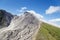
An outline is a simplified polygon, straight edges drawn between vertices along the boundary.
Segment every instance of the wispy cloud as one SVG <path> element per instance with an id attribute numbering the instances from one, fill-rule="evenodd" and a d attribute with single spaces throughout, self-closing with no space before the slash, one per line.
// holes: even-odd
<path id="1" fill-rule="evenodd" d="M 23 14 L 21 13 L 24 13 L 27 9 L 27 7 L 22 7 L 16 11 L 19 13 L 17 15 L 19 16 Z"/>
<path id="2" fill-rule="evenodd" d="M 55 12 L 60 11 L 60 6 L 50 6 L 46 11 L 45 13 L 47 14 L 51 14 Z"/>
<path id="3" fill-rule="evenodd" d="M 43 19 L 44 17 L 40 14 L 36 12 L 33 10 L 27 10 L 27 12 L 29 12 L 33 14 L 39 19 Z"/>
<path id="4" fill-rule="evenodd" d="M 48 20 L 49 23 L 55 26 L 60 28 L 59 21 L 60 23 L 60 18 L 55 18 L 57 19 L 52 19 Z"/>
<path id="5" fill-rule="evenodd" d="M 60 12 L 60 6 L 51 6 L 44 12 L 47 14 L 52 14 L 56 12 Z M 47 20 L 49 21 L 44 20 L 45 22 L 51 24 L 52 25 L 56 25 L 54 26 L 60 27 L 60 25 L 57 23 L 60 22 L 60 18 L 55 18 L 57 19 L 53 19 Z"/>
<path id="6" fill-rule="evenodd" d="M 56 23 L 53 22 L 57 22 L 60 21 L 60 18 L 57 19 L 52 19 L 47 21 L 44 19 L 44 16 L 38 13 L 35 11 L 34 10 L 28 10 L 28 8 L 27 7 L 23 7 L 19 10 L 20 13 L 19 15 L 21 15 L 21 13 L 24 13 L 26 11 L 31 13 L 34 14 L 35 17 L 37 17 L 40 21 L 48 23 L 48 24 L 51 24 L 51 25 L 56 25 L 57 27 L 58 25 L 56 25 Z M 49 10 L 51 10 L 50 8 Z M 54 8 L 53 8 L 54 9 Z M 52 12 L 51 12 L 52 13 Z M 50 13 L 49 14 L 50 14 Z M 60 26 L 59 27 L 60 27 Z"/>
<path id="7" fill-rule="evenodd" d="M 50 22 L 60 22 L 60 18 L 55 18 L 57 19 L 52 19 L 48 21 Z"/>
<path id="8" fill-rule="evenodd" d="M 19 14 L 17 15 L 19 16 L 26 11 L 31 13 L 35 15 L 38 19 L 43 19 L 43 16 L 33 10 L 28 10 L 28 8 L 26 7 L 20 7 L 22 8 L 18 10 Z"/>
<path id="9" fill-rule="evenodd" d="M 21 13 L 22 12 L 26 11 L 27 9 L 27 7 L 21 7 L 21 9 L 16 10 Z"/>

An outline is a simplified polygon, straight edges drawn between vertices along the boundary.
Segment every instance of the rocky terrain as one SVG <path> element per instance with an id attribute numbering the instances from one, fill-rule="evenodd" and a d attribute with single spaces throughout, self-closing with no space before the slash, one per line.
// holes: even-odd
<path id="1" fill-rule="evenodd" d="M 13 16 L 9 14 L 9 16 L 8 13 L 6 14 L 6 18 L 5 18 L 9 26 L 6 27 L 5 28 L 2 28 L 0 29 L 0 40 L 35 40 L 34 36 L 35 37 L 35 35 L 40 27 L 39 25 L 40 25 L 40 21 L 36 18 L 33 13 L 25 12 L 22 15 L 19 16 L 14 16 L 14 19 Z M 0 22 L 2 22 L 2 20 L 5 20 L 3 19 L 1 20 Z M 0 12 L 0 14 L 3 14 Z M 4 23 L 6 23 L 5 21 Z M 0 18 L 1 19 L 1 17 Z M 8 18 L 6 19 L 6 18 Z M 7 20 L 7 19 L 9 19 Z M 4 15 L 3 15 L 4 16 Z M 8 15 L 8 16 L 7 15 Z M 4 18 L 4 17 L 3 17 Z M 12 20 L 11 20 L 12 19 Z"/>
<path id="2" fill-rule="evenodd" d="M 13 17 L 13 15 L 8 12 L 7 12 L 4 10 L 0 10 L 0 28 L 6 27 L 9 26 L 10 23 Z"/>
<path id="3" fill-rule="evenodd" d="M 7 12 L 4 10 L 0 10 L 0 40 L 60 40 L 60 28 L 58 28 L 55 26 L 48 23 L 46 23 L 42 21 L 37 18 L 35 13 L 29 12 L 27 12 L 27 11 L 20 15 L 20 16 L 10 14 L 12 13 Z"/>

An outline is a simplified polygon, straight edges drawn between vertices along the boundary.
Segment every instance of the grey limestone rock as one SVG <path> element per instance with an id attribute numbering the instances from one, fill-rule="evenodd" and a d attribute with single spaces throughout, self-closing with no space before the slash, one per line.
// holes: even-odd
<path id="1" fill-rule="evenodd" d="M 25 13 L 20 16 L 15 16 L 12 20 L 9 26 L 8 27 L 3 29 L 4 30 L 0 29 L 1 30 L 0 33 L 0 40 L 32 40 L 33 38 L 33 36 L 36 32 L 39 27 L 40 24 L 38 23 L 40 22 L 33 14 L 28 12 L 23 12 Z"/>

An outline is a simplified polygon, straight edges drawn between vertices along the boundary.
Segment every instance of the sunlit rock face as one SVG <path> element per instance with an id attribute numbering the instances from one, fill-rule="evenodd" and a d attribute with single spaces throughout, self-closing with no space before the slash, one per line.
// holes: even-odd
<path id="1" fill-rule="evenodd" d="M 9 26 L 10 23 L 13 17 L 13 15 L 8 12 L 7 12 L 4 10 L 0 10 L 0 28 L 6 27 Z"/>
<path id="2" fill-rule="evenodd" d="M 0 30 L 1 30 L 0 33 L 0 40 L 32 40 L 34 35 L 37 31 L 39 28 L 40 23 L 38 22 L 40 22 L 33 14 L 28 12 L 23 12 L 25 13 L 19 16 L 15 16 L 12 20 L 10 24 L 7 28 L 1 29 Z"/>

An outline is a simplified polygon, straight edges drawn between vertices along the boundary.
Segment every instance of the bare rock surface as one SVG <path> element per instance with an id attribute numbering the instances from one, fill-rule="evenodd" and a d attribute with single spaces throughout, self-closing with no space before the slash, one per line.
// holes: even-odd
<path id="1" fill-rule="evenodd" d="M 13 17 L 13 15 L 8 12 L 7 12 L 4 10 L 0 10 L 0 28 L 6 27 L 9 26 L 11 21 Z"/>
<path id="2" fill-rule="evenodd" d="M 36 33 L 39 28 L 40 23 L 38 22 L 40 22 L 34 15 L 34 14 L 27 12 L 26 12 L 20 16 L 15 16 L 12 20 L 9 26 L 5 28 L 0 29 L 0 40 L 32 40 L 33 39 L 33 35 Z"/>

